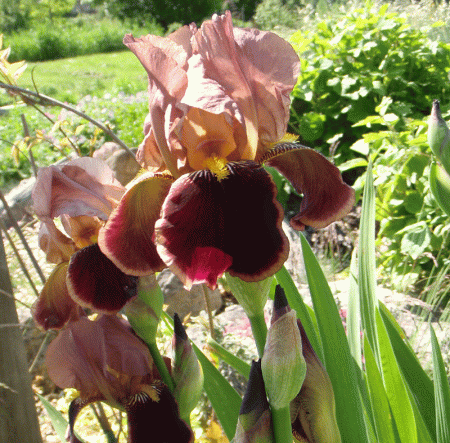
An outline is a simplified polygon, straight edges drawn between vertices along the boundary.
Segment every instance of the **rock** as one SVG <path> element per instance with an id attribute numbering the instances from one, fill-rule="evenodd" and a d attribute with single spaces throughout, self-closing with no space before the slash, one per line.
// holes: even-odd
<path id="1" fill-rule="evenodd" d="M 18 221 L 26 216 L 30 216 L 32 213 L 32 205 L 31 192 L 36 180 L 35 176 L 24 180 L 23 180 L 5 196 L 5 198 L 15 220 Z M 7 228 L 11 228 L 12 224 L 11 220 L 6 211 L 2 202 L 0 200 L 0 217 Z"/>
<path id="2" fill-rule="evenodd" d="M 222 299 L 219 289 L 213 291 L 201 285 L 194 285 L 190 292 L 185 289 L 182 282 L 169 270 L 165 268 L 157 277 L 158 282 L 164 295 L 164 302 L 168 305 L 167 312 L 171 316 L 176 312 L 182 320 L 189 314 L 194 316 L 198 315 L 201 311 L 206 309 L 206 305 L 204 297 L 203 288 L 209 293 L 211 308 L 214 312 L 222 306 Z"/>
<path id="3" fill-rule="evenodd" d="M 127 151 L 114 142 L 105 142 L 99 149 L 95 151 L 93 157 L 103 159 L 113 171 L 116 177 L 122 185 L 128 184 L 136 175 L 140 169 L 140 166 L 132 155 Z"/>

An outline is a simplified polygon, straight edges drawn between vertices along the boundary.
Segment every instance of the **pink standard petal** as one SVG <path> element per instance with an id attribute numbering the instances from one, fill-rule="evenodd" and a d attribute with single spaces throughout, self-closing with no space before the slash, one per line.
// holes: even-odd
<path id="1" fill-rule="evenodd" d="M 303 148 L 289 151 L 270 159 L 267 164 L 276 168 L 292 183 L 297 192 L 304 194 L 299 213 L 291 219 L 290 224 L 295 230 L 303 230 L 306 225 L 318 228 L 322 228 L 343 217 L 350 211 L 354 204 L 355 194 L 354 189 L 343 182 L 339 169 L 327 160 L 324 156 L 309 148 Z"/>
<path id="2" fill-rule="evenodd" d="M 91 158 L 80 158 L 61 166 L 52 166 L 40 169 L 38 173 L 38 178 L 32 194 L 35 212 L 39 218 L 54 218 L 60 215 L 66 214 L 73 217 L 82 215 L 95 216 L 105 220 L 120 199 L 125 189 L 115 178 L 108 166 L 100 160 Z"/>

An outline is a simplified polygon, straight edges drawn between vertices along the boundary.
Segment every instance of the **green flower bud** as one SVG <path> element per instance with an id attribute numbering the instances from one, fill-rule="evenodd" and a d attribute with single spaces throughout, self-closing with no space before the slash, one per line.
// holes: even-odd
<path id="1" fill-rule="evenodd" d="M 432 163 L 430 170 L 430 188 L 435 199 L 438 204 L 443 211 L 448 215 L 450 215 L 450 176 L 440 164 Z"/>
<path id="2" fill-rule="evenodd" d="M 232 443 L 273 443 L 273 432 L 269 404 L 266 397 L 265 389 L 261 369 L 261 361 L 256 362 L 253 360 L 247 387 L 241 406 L 236 433 Z"/>
<path id="3" fill-rule="evenodd" d="M 226 281 L 230 288 L 232 293 L 244 310 L 248 317 L 252 317 L 262 313 L 266 304 L 274 276 L 271 276 L 264 280 L 256 282 L 246 282 L 237 277 L 234 277 L 226 273 Z"/>
<path id="4" fill-rule="evenodd" d="M 277 409 L 281 409 L 287 407 L 290 403 L 298 394 L 301 388 L 306 372 L 306 364 L 302 352 L 302 344 L 295 311 L 291 310 L 281 287 L 277 286 L 274 302 L 274 309 L 262 360 L 262 372 L 267 393 L 271 407 Z"/>
<path id="5" fill-rule="evenodd" d="M 431 114 L 428 123 L 428 131 L 427 135 L 428 139 L 428 143 L 436 157 L 442 164 L 448 173 L 450 174 L 450 131 L 445 121 L 442 117 L 439 101 L 434 99 Z"/>
<path id="6" fill-rule="evenodd" d="M 130 300 L 124 307 L 124 311 L 134 331 L 147 343 L 155 342 L 157 330 L 163 307 L 164 298 L 161 290 L 157 282 L 154 274 L 148 276 L 140 277 L 137 290 L 137 296 Z"/>
<path id="7" fill-rule="evenodd" d="M 173 357 L 173 378 L 175 385 L 175 389 L 173 394 L 178 404 L 181 418 L 189 423 L 189 416 L 191 412 L 197 404 L 203 389 L 203 372 L 189 339 L 179 317 L 175 313 L 174 318 Z"/>

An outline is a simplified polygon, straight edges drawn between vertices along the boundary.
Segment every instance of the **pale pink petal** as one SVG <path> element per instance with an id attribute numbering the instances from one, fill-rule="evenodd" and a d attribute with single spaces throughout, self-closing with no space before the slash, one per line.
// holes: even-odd
<path id="1" fill-rule="evenodd" d="M 126 189 L 115 179 L 111 170 L 101 160 L 90 158 L 80 158 L 61 166 L 51 166 L 39 170 L 37 181 L 32 194 L 35 212 L 39 218 L 54 218 L 60 215 L 65 214 L 74 217 L 82 215 L 96 216 L 101 219 L 106 220 L 111 211 L 117 204 Z"/>

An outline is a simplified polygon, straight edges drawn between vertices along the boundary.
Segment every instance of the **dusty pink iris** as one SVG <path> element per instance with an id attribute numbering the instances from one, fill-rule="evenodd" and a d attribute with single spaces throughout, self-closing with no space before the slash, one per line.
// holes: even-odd
<path id="1" fill-rule="evenodd" d="M 99 230 L 122 197 L 125 189 L 114 177 L 113 172 L 100 160 L 89 158 L 80 158 L 59 166 L 52 166 L 40 169 L 33 193 L 34 210 L 41 221 L 39 233 L 39 245 L 46 255 L 48 261 L 57 265 L 48 279 L 34 307 L 34 316 L 38 324 L 45 329 L 60 329 L 70 320 L 75 320 L 84 315 L 80 306 L 89 307 L 101 312 L 118 312 L 133 294 L 137 278 L 124 275 L 100 250 L 96 242 Z M 54 221 L 59 217 L 61 230 Z"/>
<path id="2" fill-rule="evenodd" d="M 179 418 L 178 406 L 169 390 L 161 381 L 147 347 L 133 332 L 126 321 L 113 315 L 101 315 L 93 321 L 85 317 L 69 323 L 50 344 L 46 354 L 46 364 L 49 376 L 60 388 L 73 388 L 79 391 L 79 397 L 72 401 L 69 410 L 69 428 L 67 440 L 73 443 L 80 443 L 73 431 L 76 418 L 80 410 L 91 402 L 103 401 L 126 412 L 128 419 L 128 442 L 133 443 L 146 443 L 150 441 L 157 443 L 187 443 L 193 440 L 193 434 L 186 424 Z"/>
<path id="3" fill-rule="evenodd" d="M 283 211 L 276 199 L 276 186 L 262 165 L 269 165 L 279 170 L 303 196 L 300 212 L 290 221 L 295 230 L 306 226 L 323 227 L 345 215 L 353 205 L 354 191 L 343 182 L 337 168 L 316 152 L 293 143 L 283 143 L 289 117 L 290 94 L 299 73 L 299 60 L 291 45 L 271 32 L 233 28 L 229 12 L 204 23 L 199 29 L 194 25 L 183 27 L 166 38 L 149 35 L 136 39 L 128 34 L 123 41 L 137 56 L 147 71 L 149 80 L 149 112 L 144 125 L 145 137 L 136 157 L 147 171 L 127 191 L 99 234 L 99 247 L 125 273 L 138 276 L 157 271 L 168 265 L 189 289 L 194 284 L 205 283 L 212 288 L 216 286 L 218 277 L 226 271 L 246 281 L 258 281 L 278 271 L 288 256 L 289 244 L 282 230 Z"/>

